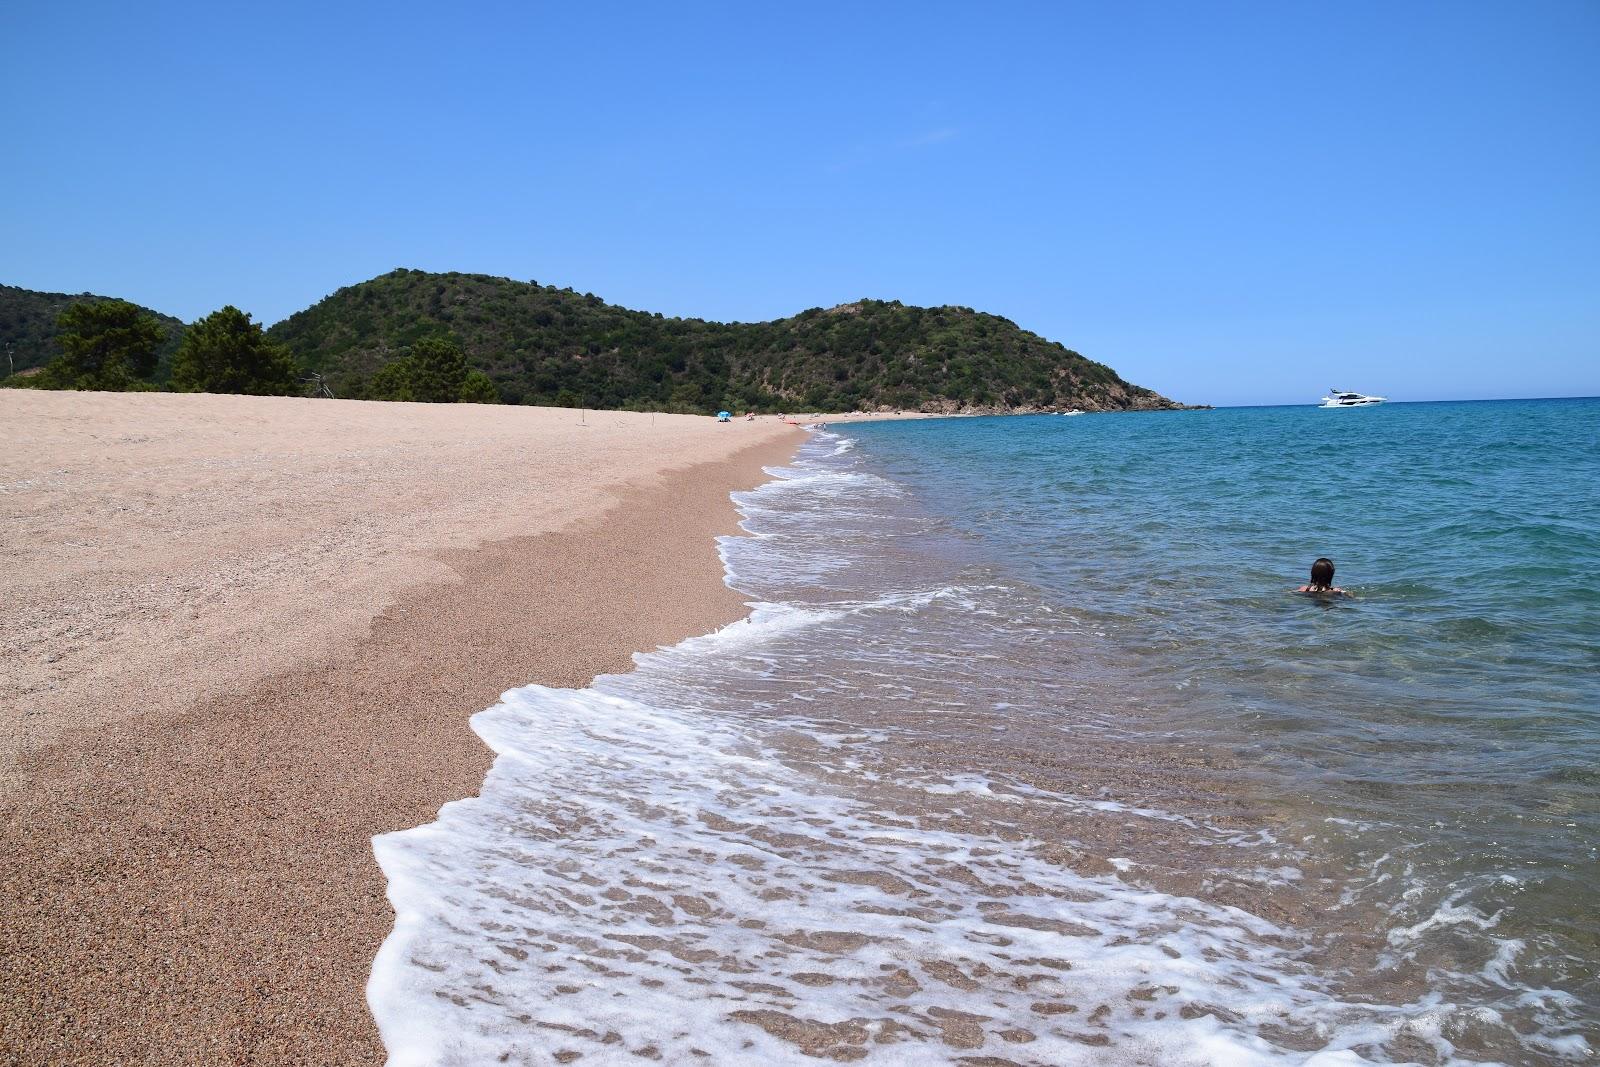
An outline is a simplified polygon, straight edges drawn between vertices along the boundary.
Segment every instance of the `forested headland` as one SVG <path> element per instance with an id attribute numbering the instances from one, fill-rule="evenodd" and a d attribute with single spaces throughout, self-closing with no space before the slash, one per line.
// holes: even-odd
<path id="1" fill-rule="evenodd" d="M 994 411 L 1163 409 L 1181 405 L 1123 379 L 1110 368 L 994 315 L 956 306 L 920 308 L 893 301 L 863 300 L 762 323 L 721 323 L 626 309 L 569 289 L 476 274 L 438 274 L 401 269 L 343 289 L 265 330 L 231 306 L 187 326 L 120 300 L 0 288 L 0 344 L 14 350 L 16 375 L 0 384 L 55 388 L 169 388 L 194 391 L 300 394 L 316 391 L 354 399 L 492 402 L 694 412 L 718 410 L 851 410 Z M 97 329 L 137 350 L 123 358 L 83 334 Z M 78 304 L 107 305 L 89 313 L 72 310 Z"/>

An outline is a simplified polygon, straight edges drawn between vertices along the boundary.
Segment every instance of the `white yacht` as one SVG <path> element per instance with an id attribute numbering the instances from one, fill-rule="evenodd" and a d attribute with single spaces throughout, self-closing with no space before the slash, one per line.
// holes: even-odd
<path id="1" fill-rule="evenodd" d="M 1335 388 L 1330 390 L 1330 395 L 1323 398 L 1323 403 L 1319 406 L 1326 409 L 1362 407 L 1378 405 L 1385 402 L 1387 398 L 1376 396 L 1371 396 Z"/>

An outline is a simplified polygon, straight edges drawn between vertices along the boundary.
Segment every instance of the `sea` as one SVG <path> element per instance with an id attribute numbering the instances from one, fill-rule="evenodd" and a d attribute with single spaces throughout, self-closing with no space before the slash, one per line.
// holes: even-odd
<path id="1" fill-rule="evenodd" d="M 1562 399 L 1010 417 L 836 423 L 810 433 L 793 462 L 735 499 L 747 534 L 720 542 L 728 583 L 749 599 L 750 616 L 719 631 L 638 656 L 634 670 L 576 690 L 525 686 L 471 720 L 498 757 L 478 797 L 446 805 L 435 823 L 374 839 L 398 922 L 375 961 L 368 998 L 394 1066 L 508 1063 L 1127 1065 L 1587 1064 L 1600 1057 L 1600 399 Z M 1317 556 L 1333 558 L 1345 599 L 1296 595 Z"/>

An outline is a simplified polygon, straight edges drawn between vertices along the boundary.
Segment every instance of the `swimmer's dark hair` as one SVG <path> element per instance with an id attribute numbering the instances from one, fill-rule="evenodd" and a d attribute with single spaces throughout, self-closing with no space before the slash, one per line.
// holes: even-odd
<path id="1" fill-rule="evenodd" d="M 1311 568 L 1311 578 L 1310 583 L 1313 589 L 1327 589 L 1332 586 L 1335 569 L 1333 561 L 1325 557 L 1316 559 Z"/>

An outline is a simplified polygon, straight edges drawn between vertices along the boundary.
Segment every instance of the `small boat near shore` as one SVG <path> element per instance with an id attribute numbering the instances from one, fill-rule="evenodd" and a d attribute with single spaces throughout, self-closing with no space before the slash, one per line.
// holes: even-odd
<path id="1" fill-rule="evenodd" d="M 1387 398 L 1367 395 L 1335 388 L 1330 390 L 1330 395 L 1322 398 L 1323 402 L 1319 407 L 1324 409 L 1361 407 L 1374 406 L 1386 402 Z"/>

